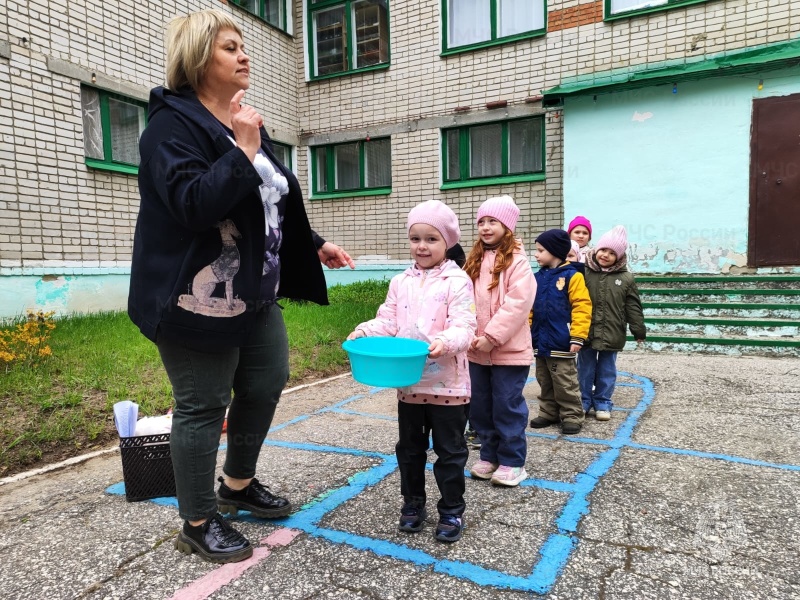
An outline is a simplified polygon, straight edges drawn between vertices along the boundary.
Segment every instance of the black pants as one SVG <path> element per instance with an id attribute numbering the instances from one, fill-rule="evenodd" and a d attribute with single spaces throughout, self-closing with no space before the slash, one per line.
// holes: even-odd
<path id="1" fill-rule="evenodd" d="M 433 470 L 441 496 L 436 508 L 440 514 L 462 515 L 464 511 L 465 476 L 464 471 L 468 456 L 464 435 L 466 420 L 464 405 L 456 406 L 413 404 L 398 401 L 399 440 L 396 446 L 396 454 L 401 477 L 401 492 L 406 502 L 422 506 L 426 503 L 425 474 L 429 437 L 432 433 L 434 451 L 438 454 Z"/>

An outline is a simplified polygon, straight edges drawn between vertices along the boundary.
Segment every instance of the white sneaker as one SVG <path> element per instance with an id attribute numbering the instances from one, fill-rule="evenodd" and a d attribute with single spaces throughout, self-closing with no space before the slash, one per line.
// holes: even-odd
<path id="1" fill-rule="evenodd" d="M 492 484 L 512 487 L 520 485 L 518 484 L 527 478 L 527 473 L 523 467 L 518 467 L 500 466 L 494 473 L 491 479 Z"/>
<path id="2" fill-rule="evenodd" d="M 598 421 L 609 421 L 611 418 L 611 412 L 609 411 L 601 410 L 597 410 L 595 415 L 595 419 Z"/>
<path id="3" fill-rule="evenodd" d="M 492 463 L 484 460 L 480 460 L 474 464 L 470 471 L 470 473 L 474 478 L 486 480 L 492 478 L 493 473 L 498 469 L 498 464 Z"/>

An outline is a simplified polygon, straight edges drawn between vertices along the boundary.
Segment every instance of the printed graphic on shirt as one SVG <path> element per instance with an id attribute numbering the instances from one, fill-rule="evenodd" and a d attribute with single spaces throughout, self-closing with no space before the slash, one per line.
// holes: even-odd
<path id="1" fill-rule="evenodd" d="M 240 256 L 235 240 L 241 238 L 241 234 L 231 219 L 227 219 L 215 225 L 219 230 L 222 242 L 222 249 L 219 257 L 211 263 L 203 268 L 194 276 L 191 288 L 191 293 L 179 296 L 178 306 L 191 312 L 213 317 L 231 317 L 244 313 L 246 306 L 245 302 L 233 296 L 233 279 L 240 267 Z M 212 296 L 220 282 L 224 285 L 224 297 Z"/>
<path id="2" fill-rule="evenodd" d="M 282 234 L 281 225 L 282 219 L 280 207 L 282 201 L 289 193 L 288 179 L 273 164 L 263 151 L 258 151 L 254 161 L 254 165 L 262 180 L 260 191 L 265 218 L 265 251 L 262 275 L 267 277 L 267 281 L 275 288 L 273 294 L 277 294 L 279 282 L 279 259 L 278 255 L 282 242 Z"/>

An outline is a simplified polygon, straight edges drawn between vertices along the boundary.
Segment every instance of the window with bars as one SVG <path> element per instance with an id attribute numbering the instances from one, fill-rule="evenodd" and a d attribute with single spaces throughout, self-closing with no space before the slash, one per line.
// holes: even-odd
<path id="1" fill-rule="evenodd" d="M 355 71 L 385 67 L 389 66 L 389 27 L 388 0 L 310 0 L 307 5 L 308 9 L 307 20 L 310 33 L 309 45 L 311 78 L 318 78 L 349 73 Z"/>
<path id="2" fill-rule="evenodd" d="M 544 34 L 546 33 L 546 0 L 442 0 L 443 28 L 444 35 L 443 48 L 444 53 L 468 50 Z"/>
<path id="3" fill-rule="evenodd" d="M 710 0 L 605 0 L 605 18 L 610 19 L 621 17 L 630 16 L 643 13 L 664 10 L 683 5 L 707 2 Z"/>
<path id="4" fill-rule="evenodd" d="M 132 173 L 137 173 L 140 160 L 139 151 L 139 139 L 146 123 L 146 103 L 88 86 L 81 86 L 81 102 L 84 139 L 85 161 L 88 166 Z"/>
<path id="5" fill-rule="evenodd" d="M 240 7 L 272 25 L 286 32 L 291 33 L 291 4 L 290 0 L 231 0 L 231 3 Z"/>
<path id="6" fill-rule="evenodd" d="M 312 196 L 331 195 L 345 196 L 354 193 L 389 193 L 391 189 L 391 142 L 389 138 L 383 138 L 366 141 L 351 142 L 333 145 L 317 146 L 311 148 Z"/>
<path id="7" fill-rule="evenodd" d="M 499 122 L 485 123 L 442 130 L 443 180 L 442 188 L 470 185 L 487 185 L 499 182 L 541 179 L 544 175 L 544 125 L 542 116 L 537 116 Z"/>

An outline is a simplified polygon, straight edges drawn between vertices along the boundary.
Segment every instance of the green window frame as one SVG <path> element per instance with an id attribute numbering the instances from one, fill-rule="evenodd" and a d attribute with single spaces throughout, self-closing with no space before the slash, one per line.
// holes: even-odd
<path id="1" fill-rule="evenodd" d="M 288 0 L 229 0 L 232 4 L 239 7 L 249 13 L 254 15 L 260 19 L 286 33 L 290 32 L 289 26 L 291 17 L 291 7 L 292 3 Z"/>
<path id="2" fill-rule="evenodd" d="M 145 102 L 90 86 L 81 85 L 81 109 L 83 124 L 85 164 L 90 167 L 133 174 L 137 173 L 140 160 L 139 149 L 139 139 L 146 125 L 147 119 L 147 106 Z"/>
<path id="3" fill-rule="evenodd" d="M 283 165 L 287 167 L 288 169 L 293 171 L 293 167 L 292 146 L 280 142 L 272 141 L 273 152 Z"/>
<path id="4" fill-rule="evenodd" d="M 306 20 L 308 35 L 309 73 L 312 80 L 331 78 L 353 73 L 389 68 L 390 61 L 389 0 L 307 0 Z"/>
<path id="5" fill-rule="evenodd" d="M 312 199 L 387 194 L 391 193 L 391 138 L 379 138 L 310 147 L 311 159 Z"/>
<path id="6" fill-rule="evenodd" d="M 442 17 L 442 55 L 455 54 L 545 35 L 547 31 L 547 0 L 442 0 L 441 7 Z"/>
<path id="7" fill-rule="evenodd" d="M 675 8 L 693 4 L 697 4 L 712 1 L 710 0 L 604 0 L 604 20 L 607 21 L 656 12 L 668 10 Z"/>
<path id="8" fill-rule="evenodd" d="M 477 123 L 441 130 L 442 148 L 442 183 L 439 189 L 446 189 L 540 180 L 545 179 L 545 137 L 543 116 L 537 115 L 509 120 Z"/>

